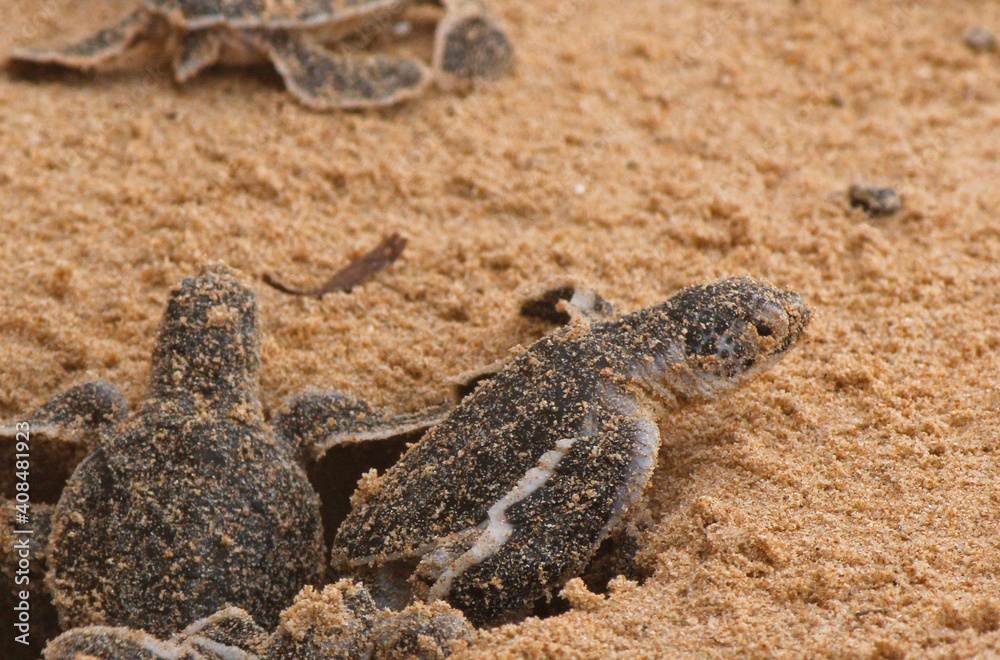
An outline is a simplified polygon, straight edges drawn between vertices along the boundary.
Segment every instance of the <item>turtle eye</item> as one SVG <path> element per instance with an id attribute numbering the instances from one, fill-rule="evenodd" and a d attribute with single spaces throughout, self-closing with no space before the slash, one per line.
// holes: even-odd
<path id="1" fill-rule="evenodd" d="M 735 339 L 728 333 L 721 336 L 717 342 L 716 353 L 717 357 L 727 360 L 732 358 L 735 348 Z"/>
<path id="2" fill-rule="evenodd" d="M 760 310 L 751 320 L 754 327 L 759 338 L 772 338 L 780 340 L 787 336 L 789 332 L 789 320 L 785 311 L 776 305 L 768 305 Z"/>

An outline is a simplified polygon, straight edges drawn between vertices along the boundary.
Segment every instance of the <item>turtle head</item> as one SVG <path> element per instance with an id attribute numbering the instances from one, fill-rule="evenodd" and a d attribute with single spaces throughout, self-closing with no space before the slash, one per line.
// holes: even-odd
<path id="1" fill-rule="evenodd" d="M 230 404 L 237 400 L 255 399 L 260 358 L 260 350 L 257 331 L 257 306 L 255 294 L 239 282 L 227 266 L 219 264 L 206 267 L 198 277 L 185 279 L 172 294 L 162 322 L 153 355 L 150 383 L 153 394 L 175 396 L 187 393 L 211 402 Z"/>
<path id="2" fill-rule="evenodd" d="M 648 382 L 654 381 L 683 398 L 702 398 L 716 396 L 737 387 L 776 362 L 799 341 L 812 315 L 797 294 L 778 290 L 760 281 L 747 277 L 739 277 L 685 289 L 660 306 L 647 310 L 644 320 L 646 343 L 652 353 L 651 360 L 642 369 L 641 379 Z"/>

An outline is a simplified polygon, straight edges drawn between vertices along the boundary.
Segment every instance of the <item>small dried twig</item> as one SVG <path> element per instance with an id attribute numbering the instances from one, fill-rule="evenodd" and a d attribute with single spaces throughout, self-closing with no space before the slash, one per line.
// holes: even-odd
<path id="1" fill-rule="evenodd" d="M 407 244 L 407 240 L 398 234 L 392 234 L 381 242 L 376 248 L 356 259 L 339 271 L 327 282 L 315 289 L 300 289 L 283 284 L 269 274 L 264 274 L 262 278 L 265 283 L 280 291 L 291 295 L 321 297 L 326 294 L 336 291 L 348 291 L 365 281 L 378 272 L 386 268 L 398 258 Z"/>

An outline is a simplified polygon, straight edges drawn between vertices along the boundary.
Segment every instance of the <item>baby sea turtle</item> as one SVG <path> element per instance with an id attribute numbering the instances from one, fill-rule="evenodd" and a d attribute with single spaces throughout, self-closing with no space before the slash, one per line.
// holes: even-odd
<path id="1" fill-rule="evenodd" d="M 205 599 L 193 598 L 199 573 L 235 554 L 255 554 L 264 545 L 277 555 L 298 547 L 304 567 L 311 566 L 322 547 L 308 483 L 297 484 L 304 494 L 263 508 L 282 511 L 280 516 L 250 520 L 251 535 L 233 528 L 231 543 L 209 543 L 266 495 L 252 485 L 273 484 L 273 477 L 246 478 L 245 474 L 276 460 L 282 471 L 298 457 L 317 458 L 331 447 L 391 437 L 433 426 L 385 475 L 365 477 L 352 499 L 353 510 L 335 536 L 332 564 L 336 571 L 364 581 L 379 604 L 401 609 L 421 600 L 440 608 L 450 603 L 478 626 L 511 619 L 582 571 L 603 539 L 623 529 L 654 467 L 659 443 L 656 410 L 721 395 L 772 364 L 796 344 L 810 317 L 799 297 L 745 277 L 685 289 L 661 305 L 613 319 L 611 307 L 598 297 L 563 286 L 527 302 L 521 313 L 573 324 L 537 342 L 507 364 L 483 370 L 477 387 L 447 416 L 443 407 L 412 415 L 391 416 L 332 391 L 299 394 L 275 420 L 273 432 L 259 420 L 251 364 L 256 366 L 252 295 L 218 268 L 185 282 L 175 297 L 202 300 L 191 311 L 169 308 L 154 359 L 151 399 L 134 419 L 114 425 L 124 415 L 121 397 L 104 384 L 89 386 L 98 394 L 81 397 L 92 405 L 64 405 L 65 394 L 33 417 L 37 428 L 90 427 L 103 420 L 98 447 L 74 473 L 55 511 L 47 577 L 65 627 L 102 623 L 143 629 L 163 637 L 227 604 L 239 605 L 270 627 L 281 604 L 241 592 L 254 568 L 238 564 L 208 576 Z M 266 437 L 283 452 L 236 453 L 247 462 L 221 455 L 214 424 L 239 424 L 252 438 Z M 138 520 L 113 500 L 140 493 L 135 506 L 152 514 Z M 256 571 L 262 591 L 274 592 L 282 571 Z M 119 542 L 128 533 L 145 549 L 147 534 L 159 545 L 139 554 Z M 83 539 L 98 527 L 103 545 L 70 539 L 60 529 L 70 527 Z M 284 585 L 316 579 L 319 569 L 296 571 Z M 212 495 L 222 483 L 242 493 L 217 502 Z M 186 472 L 201 460 L 214 467 L 197 480 Z M 197 443 L 177 443 L 205 421 Z M 132 428 L 148 429 L 159 442 L 150 446 Z M 91 464 L 110 466 L 95 481 Z M 236 549 L 231 553 L 209 554 L 219 545 Z M 146 591 L 127 587 L 129 580 L 147 585 Z M 71 566 L 66 558 L 72 549 L 80 559 Z M 300 502 L 298 519 L 285 511 Z M 265 521 L 282 531 L 269 536 Z M 153 561 L 168 552 L 173 563 Z M 170 483 L 176 492 L 150 487 Z M 129 563 L 133 574 L 116 569 Z"/>
<path id="2" fill-rule="evenodd" d="M 811 316 L 798 295 L 777 290 L 751 278 L 735 278 L 683 290 L 662 304 L 620 317 L 605 317 L 610 308 L 599 298 L 582 296 L 568 288 L 523 307 L 523 311 L 551 308 L 558 298 L 571 299 L 557 308 L 585 318 L 538 341 L 477 387 L 443 422 L 432 428 L 382 476 L 366 475 L 352 498 L 352 510 L 338 530 L 332 547 L 332 567 L 337 572 L 363 577 L 378 601 L 400 606 L 415 599 L 434 602 L 442 599 L 460 610 L 477 626 L 507 621 L 582 572 L 603 540 L 626 525 L 626 513 L 639 501 L 656 462 L 660 442 L 656 412 L 720 396 L 771 366 L 798 342 Z M 357 436 L 378 437 L 378 429 L 369 424 Z"/>
<path id="3" fill-rule="evenodd" d="M 264 622 L 276 623 L 276 615 L 303 585 L 323 578 L 325 551 L 317 497 L 300 463 L 297 438 L 266 424 L 258 396 L 259 344 L 255 296 L 223 266 L 207 268 L 199 277 L 185 280 L 172 294 L 153 353 L 147 396 L 139 410 L 129 416 L 126 402 L 114 385 L 101 381 L 82 384 L 55 398 L 20 423 L 31 435 L 57 437 L 71 444 L 83 434 L 92 440 L 89 452 L 67 481 L 53 513 L 48 543 L 46 580 L 64 628 L 94 624 L 127 625 L 160 634 L 173 632 L 227 604 L 239 605 Z"/>
<path id="4" fill-rule="evenodd" d="M 152 41 L 165 42 L 172 57 L 175 80 L 181 84 L 216 62 L 245 63 L 268 59 L 282 76 L 287 87 L 306 107 L 322 110 L 390 105 L 419 94 L 432 79 L 431 70 L 417 59 L 332 51 L 322 46 L 364 32 L 384 30 L 413 0 L 139 0 L 139 7 L 113 25 L 68 46 L 54 49 L 20 49 L 9 57 L 13 65 L 54 65 L 89 71 L 142 43 Z M 447 77 L 462 79 L 497 77 L 509 70 L 514 54 L 506 35 L 480 0 L 425 0 L 446 9 L 436 31 L 433 67 Z"/>
<path id="5" fill-rule="evenodd" d="M 66 482 L 53 512 L 46 547 L 40 549 L 46 566 L 46 585 L 53 598 L 63 628 L 99 624 L 140 628 L 158 635 L 170 634 L 228 604 L 243 607 L 265 626 L 275 624 L 279 613 L 304 584 L 319 582 L 324 574 L 325 550 L 318 498 L 303 469 L 313 442 L 333 433 L 341 419 L 359 427 L 358 417 L 390 425 L 362 403 L 340 395 L 324 396 L 327 411 L 336 418 L 333 422 L 313 417 L 316 427 L 305 426 L 299 413 L 319 392 L 294 398 L 289 412 L 266 424 L 258 396 L 259 346 L 256 297 L 224 266 L 214 266 L 185 281 L 172 293 L 153 353 L 147 396 L 140 410 L 130 416 L 125 399 L 114 385 L 103 381 L 88 382 L 68 390 L 17 422 L 0 425 L 0 437 L 30 446 L 32 456 L 56 453 L 67 463 L 85 455 Z M 393 426 L 403 433 L 441 419 L 433 410 L 413 421 L 406 415 L 394 418 Z"/>
<path id="6" fill-rule="evenodd" d="M 97 660 L 176 660 L 183 658 L 206 660 L 433 660 L 449 656 L 455 643 L 472 635 L 473 628 L 461 613 L 442 602 L 430 604 L 416 603 L 399 612 L 380 610 L 364 586 L 346 579 L 319 590 L 306 586 L 282 614 L 277 628 L 270 635 L 242 609 L 229 607 L 197 621 L 168 639 L 160 639 L 145 632 L 125 627 L 89 626 L 70 630 L 50 642 L 44 652 L 44 660 L 76 660 L 81 657 Z"/>

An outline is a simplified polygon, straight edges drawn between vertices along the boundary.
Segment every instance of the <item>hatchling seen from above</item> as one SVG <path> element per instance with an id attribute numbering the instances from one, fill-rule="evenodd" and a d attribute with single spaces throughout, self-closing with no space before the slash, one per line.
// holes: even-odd
<path id="1" fill-rule="evenodd" d="M 30 413 L 0 425 L 0 440 L 30 443 L 33 460 L 48 451 L 68 462 L 80 460 L 65 484 L 46 484 L 62 491 L 52 513 L 45 555 L 45 584 L 52 597 L 63 629 L 89 625 L 128 626 L 165 637 L 229 604 L 245 609 L 262 625 L 271 626 L 303 585 L 320 584 L 325 572 L 326 557 L 320 502 L 305 472 L 309 443 L 330 433 L 330 426 L 307 427 L 299 422 L 296 401 L 311 401 L 315 394 L 294 398 L 290 412 L 266 422 L 258 394 L 260 351 L 256 297 L 225 265 L 207 267 L 198 277 L 185 279 L 170 297 L 153 352 L 146 398 L 133 414 L 117 387 L 103 380 L 76 385 Z M 325 407 L 338 421 L 362 415 L 371 422 L 380 418 L 361 403 L 339 395 L 325 397 Z M 406 434 L 409 417 L 396 416 L 393 427 Z M 431 414 L 416 421 L 419 428 L 440 419 Z M 44 494 L 33 487 L 33 499 Z"/>
<path id="2" fill-rule="evenodd" d="M 77 385 L 11 425 L 0 426 L 0 435 L 9 435 L 13 428 L 26 431 L 36 453 L 43 435 L 71 445 L 87 438 L 89 451 L 66 482 L 53 513 L 48 545 L 46 583 L 64 628 L 94 624 L 125 625 L 165 635 L 232 603 L 271 623 L 302 586 L 323 578 L 324 546 L 318 499 L 301 465 L 295 440 L 265 423 L 257 389 L 260 353 L 255 296 L 221 266 L 206 269 L 199 277 L 186 279 L 170 298 L 154 349 L 146 396 L 140 409 L 132 414 L 117 387 L 103 380 Z"/>
<path id="3" fill-rule="evenodd" d="M 175 80 L 181 84 L 216 62 L 243 64 L 267 59 L 275 66 L 289 90 L 304 105 L 319 110 L 360 108 L 390 105 L 415 96 L 433 79 L 433 71 L 454 79 L 493 78 L 504 74 L 512 64 L 513 50 L 505 34 L 480 0 L 428 0 L 427 4 L 443 6 L 445 12 L 436 29 L 432 70 L 415 58 L 362 54 L 342 41 L 352 35 L 383 33 L 409 5 L 418 4 L 417 0 L 136 0 L 138 7 L 116 23 L 71 45 L 50 49 L 24 48 L 11 53 L 10 62 L 16 65 L 54 65 L 89 71 L 122 55 L 134 47 L 149 41 L 165 43 L 171 55 Z M 339 43 L 333 50 L 321 45 Z"/>

